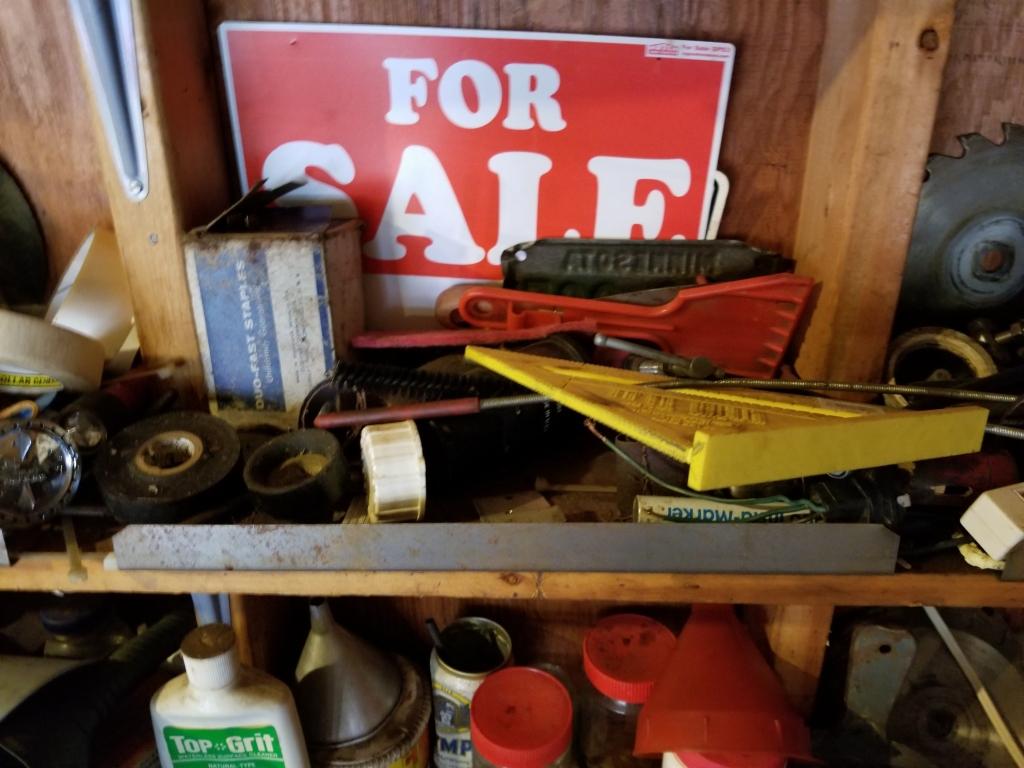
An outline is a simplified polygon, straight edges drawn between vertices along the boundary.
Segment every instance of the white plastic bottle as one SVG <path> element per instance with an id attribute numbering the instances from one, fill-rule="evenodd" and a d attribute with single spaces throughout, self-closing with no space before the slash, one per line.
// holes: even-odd
<path id="1" fill-rule="evenodd" d="M 292 694 L 284 683 L 260 671 L 242 667 L 238 659 L 234 634 L 231 628 L 221 623 L 198 627 L 187 635 L 181 646 L 186 672 L 165 684 L 151 700 L 151 713 L 161 768 L 309 768 L 309 761 Z"/>

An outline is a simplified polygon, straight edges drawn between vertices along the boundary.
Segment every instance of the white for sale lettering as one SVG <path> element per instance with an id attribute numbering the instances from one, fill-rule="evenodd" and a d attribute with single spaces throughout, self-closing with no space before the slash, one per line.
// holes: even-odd
<path id="1" fill-rule="evenodd" d="M 665 198 L 661 191 L 651 190 L 639 206 L 634 201 L 639 183 L 643 181 L 656 181 L 664 185 L 673 196 L 680 197 L 689 192 L 691 177 L 689 165 L 683 159 L 652 159 L 598 156 L 588 162 L 587 168 L 598 180 L 597 210 L 595 215 L 594 236 L 598 238 L 630 237 L 634 225 L 640 226 L 643 238 L 656 238 L 664 222 Z"/>
<path id="2" fill-rule="evenodd" d="M 536 239 L 542 177 L 554 168 L 551 159 L 542 153 L 519 151 L 498 152 L 488 159 L 487 169 L 498 178 L 497 238 L 487 249 L 474 238 L 451 180 L 436 153 L 429 147 L 413 144 L 403 150 L 377 232 L 365 251 L 370 258 L 389 262 L 404 258 L 408 250 L 399 238 L 410 236 L 427 239 L 424 258 L 436 264 L 469 265 L 483 261 L 498 264 L 501 252 L 514 243 Z M 388 109 L 383 118 L 389 125 L 408 126 L 419 124 L 423 110 L 430 108 L 432 91 L 441 114 L 451 124 L 471 131 L 492 124 L 506 105 L 501 127 L 513 131 L 540 130 L 553 133 L 567 128 L 557 96 L 561 81 L 558 69 L 543 63 L 510 63 L 502 67 L 505 81 L 491 65 L 475 59 L 459 60 L 441 72 L 435 59 L 386 57 L 382 62 L 388 89 Z M 679 199 L 691 191 L 691 166 L 682 158 L 595 156 L 586 163 L 596 183 L 595 237 L 630 238 L 636 229 L 647 239 L 662 236 L 668 194 Z M 341 215 L 359 215 L 343 187 L 356 179 L 357 167 L 347 150 L 340 145 L 300 140 L 282 143 L 268 154 L 261 169 L 269 187 L 304 178 L 306 184 L 281 198 L 291 204 L 328 203 Z M 309 169 L 317 169 L 319 178 L 310 177 Z M 565 235 L 578 236 L 578 229 L 572 228 Z"/>
<path id="3" fill-rule="evenodd" d="M 471 264 L 479 262 L 484 256 L 483 249 L 475 243 L 460 205 L 443 166 L 435 153 L 426 147 L 415 145 L 405 148 L 375 238 L 367 244 L 367 254 L 372 258 L 383 260 L 401 259 L 406 254 L 406 246 L 398 241 L 401 236 L 415 236 L 427 238 L 431 241 L 424 251 L 425 257 L 432 262 L 450 264 Z M 422 212 L 410 212 L 409 208 L 414 198 L 418 200 Z"/>
<path id="4" fill-rule="evenodd" d="M 491 66 L 479 60 L 468 59 L 455 62 L 441 74 L 437 90 L 438 101 L 442 113 L 453 125 L 469 129 L 481 128 L 493 122 L 500 112 L 504 96 L 501 78 Z M 556 132 L 565 129 L 566 123 L 555 95 L 560 85 L 560 75 L 553 66 L 537 63 L 511 63 L 503 67 L 508 84 L 508 108 L 501 126 L 513 130 L 531 130 L 536 124 L 544 131 Z M 389 109 L 385 116 L 386 122 L 396 125 L 414 125 L 420 120 L 418 109 L 426 106 L 429 98 L 428 83 L 437 80 L 439 71 L 435 60 L 428 58 L 389 58 L 381 63 L 387 74 L 389 93 Z M 470 92 L 473 99 L 466 99 Z"/>
<path id="5" fill-rule="evenodd" d="M 498 177 L 499 191 L 498 232 L 496 242 L 487 254 L 489 263 L 499 264 L 502 251 L 509 246 L 524 241 L 518 235 L 523 232 L 537 232 L 539 189 L 541 177 L 552 169 L 552 161 L 542 154 L 531 152 L 504 152 L 493 155 L 488 162 L 488 169 Z"/>

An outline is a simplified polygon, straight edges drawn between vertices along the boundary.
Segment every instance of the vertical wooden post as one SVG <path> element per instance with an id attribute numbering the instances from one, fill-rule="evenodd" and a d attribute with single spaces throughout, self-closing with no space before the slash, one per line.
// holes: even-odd
<path id="1" fill-rule="evenodd" d="M 147 197 L 138 203 L 127 199 L 111 158 L 109 146 L 97 115 L 94 124 L 114 224 L 130 285 L 143 356 L 150 362 L 181 360 L 187 365 L 179 384 L 188 398 L 197 402 L 202 392 L 202 372 L 183 260 L 182 237 L 188 229 L 210 219 L 226 206 L 229 198 L 226 167 L 212 71 L 204 6 L 200 0 L 185 0 L 169 3 L 158 0 L 133 0 L 133 12 L 150 187 Z"/>
<path id="2" fill-rule="evenodd" d="M 827 646 L 834 608 L 827 605 L 766 605 L 748 607 L 745 614 L 753 634 L 771 653 L 773 667 L 795 708 L 804 716 L 811 714 Z"/>
<path id="3" fill-rule="evenodd" d="M 816 103 L 811 128 L 794 253 L 798 271 L 821 281 L 821 290 L 796 365 L 801 377 L 875 380 L 882 369 L 925 166 L 954 16 L 954 0 L 830 0 Z"/>

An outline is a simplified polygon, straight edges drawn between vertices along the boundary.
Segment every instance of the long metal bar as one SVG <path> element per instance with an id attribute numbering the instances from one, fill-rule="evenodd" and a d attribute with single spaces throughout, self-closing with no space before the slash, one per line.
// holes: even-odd
<path id="1" fill-rule="evenodd" d="M 123 569 L 448 571 L 452 570 L 519 571 L 718 573 L 893 573 L 899 538 L 883 526 L 864 524 L 797 524 L 719 523 L 639 524 L 623 523 L 526 523 L 504 524 L 466 523 L 423 523 L 392 525 L 129 525 L 113 537 L 117 566 Z"/>
<path id="2" fill-rule="evenodd" d="M 71 0 L 70 5 L 79 41 L 96 98 L 99 113 L 117 171 L 127 196 L 135 202 L 147 197 L 149 184 L 146 148 L 131 3 L 127 0 Z"/>
<path id="3" fill-rule="evenodd" d="M 1016 395 L 955 388 L 950 388 L 922 385 L 904 385 L 876 384 L 819 380 L 793 380 L 750 378 L 729 378 L 718 380 L 690 379 L 678 379 L 675 384 L 678 388 L 751 388 L 771 390 L 802 390 L 880 394 L 896 394 L 933 397 L 963 401 L 1000 403 L 1004 404 L 1017 402 L 1020 398 Z"/>
<path id="4" fill-rule="evenodd" d="M 985 426 L 985 434 L 1013 439 L 1024 440 L 1024 429 L 1000 425 L 990 425 Z"/>
<path id="5" fill-rule="evenodd" d="M 661 363 L 666 367 L 666 372 L 675 376 L 698 379 L 706 379 L 710 377 L 719 378 L 725 373 L 706 357 L 699 357 L 689 358 L 664 352 L 636 343 L 598 333 L 593 338 L 595 346 L 627 352 L 631 354 Z"/>

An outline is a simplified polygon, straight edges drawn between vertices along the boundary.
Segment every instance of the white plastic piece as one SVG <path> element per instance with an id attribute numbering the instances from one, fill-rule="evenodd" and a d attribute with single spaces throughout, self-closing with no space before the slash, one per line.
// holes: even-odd
<path id="1" fill-rule="evenodd" d="M 725 173 L 716 170 L 713 175 L 713 181 L 715 188 L 708 220 L 702 235 L 703 239 L 717 239 L 720 225 L 730 190 L 730 182 Z"/>
<path id="2" fill-rule="evenodd" d="M 367 495 L 367 513 L 371 523 L 421 520 L 424 514 L 426 498 L 426 470 L 421 443 L 415 423 L 408 421 L 368 426 L 363 429 L 360 440 Z"/>
<path id="3" fill-rule="evenodd" d="M 233 643 L 230 648 L 216 655 L 204 656 L 190 656 L 185 649 L 181 650 L 189 685 L 197 689 L 207 691 L 218 690 L 233 684 L 237 681 L 240 669 L 240 664 L 236 647 Z"/>
<path id="4" fill-rule="evenodd" d="M 996 560 L 1004 560 L 1011 550 L 1024 539 L 1024 483 L 989 490 L 982 494 L 968 509 L 961 518 L 961 524 L 988 555 Z"/>

